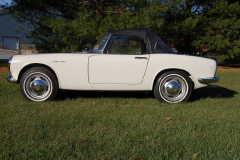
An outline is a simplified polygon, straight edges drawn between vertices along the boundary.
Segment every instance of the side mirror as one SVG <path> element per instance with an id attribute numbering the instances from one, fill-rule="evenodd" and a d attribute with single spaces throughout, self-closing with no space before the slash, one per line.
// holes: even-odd
<path id="1" fill-rule="evenodd" d="M 86 52 L 85 53 L 89 51 L 91 49 L 88 47 L 84 47 L 86 48 L 82 49 L 82 52 Z"/>

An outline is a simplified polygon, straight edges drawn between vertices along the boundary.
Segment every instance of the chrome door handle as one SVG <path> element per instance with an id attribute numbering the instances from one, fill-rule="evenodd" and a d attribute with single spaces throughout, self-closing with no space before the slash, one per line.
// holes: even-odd
<path id="1" fill-rule="evenodd" d="M 135 57 L 135 59 L 149 59 L 146 57 Z"/>

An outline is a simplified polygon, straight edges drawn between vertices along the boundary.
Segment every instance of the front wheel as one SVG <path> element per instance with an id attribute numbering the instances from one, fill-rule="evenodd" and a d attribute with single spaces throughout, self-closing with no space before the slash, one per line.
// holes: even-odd
<path id="1" fill-rule="evenodd" d="M 26 71 L 23 75 L 20 80 L 20 88 L 21 92 L 26 99 L 32 101 L 44 101 L 51 100 L 56 96 L 58 89 L 58 85 L 57 81 L 55 77 L 48 69 L 41 67 L 35 67 Z"/>
<path id="2" fill-rule="evenodd" d="M 165 73 L 160 76 L 155 84 L 154 89 L 154 94 L 157 99 L 161 102 L 175 103 L 187 101 L 190 97 L 192 93 L 193 86 L 192 85 L 191 79 L 183 72 L 179 71 L 170 71 Z"/>

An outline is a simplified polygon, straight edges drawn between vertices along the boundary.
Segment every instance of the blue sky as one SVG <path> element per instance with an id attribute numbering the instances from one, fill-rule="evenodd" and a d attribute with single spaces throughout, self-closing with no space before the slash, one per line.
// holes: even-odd
<path id="1" fill-rule="evenodd" d="M 6 4 L 6 3 L 10 4 L 12 1 L 13 0 L 0 0 L 0 4 Z"/>

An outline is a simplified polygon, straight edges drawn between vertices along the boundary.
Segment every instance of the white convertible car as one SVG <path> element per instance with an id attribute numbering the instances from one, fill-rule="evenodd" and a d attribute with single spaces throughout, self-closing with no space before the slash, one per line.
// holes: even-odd
<path id="1" fill-rule="evenodd" d="M 94 45 L 92 49 L 79 53 L 57 53 L 45 54 L 23 55 L 16 55 L 9 59 L 10 69 L 11 75 L 6 77 L 8 81 L 19 83 L 21 92 L 26 99 L 33 101 L 43 101 L 52 100 L 56 95 L 59 89 L 68 90 L 91 90 L 126 91 L 152 91 L 157 99 L 161 102 L 177 103 L 186 101 L 190 98 L 193 89 L 207 86 L 211 83 L 219 81 L 215 76 L 216 70 L 216 61 L 211 59 L 194 56 L 175 54 L 156 34 L 144 29 L 127 29 L 123 30 L 109 31 Z"/>

